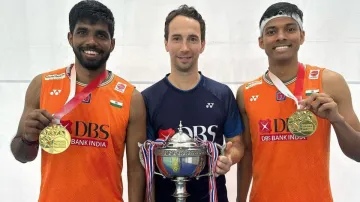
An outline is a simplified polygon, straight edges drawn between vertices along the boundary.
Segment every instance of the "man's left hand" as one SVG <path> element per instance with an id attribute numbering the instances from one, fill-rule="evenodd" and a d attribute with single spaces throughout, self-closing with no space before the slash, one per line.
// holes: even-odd
<path id="1" fill-rule="evenodd" d="M 231 154 L 230 150 L 232 146 L 232 142 L 227 142 L 225 150 L 224 155 L 219 156 L 217 161 L 216 168 L 216 177 L 220 176 L 218 175 L 223 175 L 227 173 L 232 165 Z"/>
<path id="2" fill-rule="evenodd" d="M 327 119 L 328 120 L 332 123 L 342 119 L 342 116 L 339 114 L 338 109 L 337 103 L 328 95 L 324 93 L 313 93 L 312 95 L 305 99 L 299 102 L 303 109 L 312 111 L 314 114 L 321 118 Z"/>

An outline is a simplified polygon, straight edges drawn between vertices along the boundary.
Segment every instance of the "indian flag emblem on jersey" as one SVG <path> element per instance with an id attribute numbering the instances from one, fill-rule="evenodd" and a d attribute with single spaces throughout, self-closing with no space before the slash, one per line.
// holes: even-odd
<path id="1" fill-rule="evenodd" d="M 309 96 L 314 93 L 319 93 L 319 89 L 316 89 L 312 90 L 306 90 L 305 92 L 306 96 Z"/>
<path id="2" fill-rule="evenodd" d="M 110 100 L 110 105 L 111 105 L 115 107 L 122 108 L 123 104 L 123 103 L 118 101 L 112 100 Z"/>

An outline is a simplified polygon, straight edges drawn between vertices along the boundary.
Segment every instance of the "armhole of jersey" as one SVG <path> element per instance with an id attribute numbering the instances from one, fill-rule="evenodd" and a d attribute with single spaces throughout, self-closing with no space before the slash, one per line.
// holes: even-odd
<path id="1" fill-rule="evenodd" d="M 261 76 L 255 80 L 250 81 L 245 83 L 244 85 L 243 92 L 243 100 L 245 113 L 247 114 L 246 108 L 247 109 L 249 103 L 250 97 L 249 93 L 251 88 L 247 89 L 246 90 L 246 85 L 247 85 L 252 82 L 256 81 L 260 81 L 261 79 L 262 83 L 258 85 L 262 85 L 265 81 L 263 80 L 263 76 Z"/>
<path id="2" fill-rule="evenodd" d="M 305 92 L 305 90 L 313 90 L 314 87 L 315 89 L 315 85 L 318 88 L 319 92 L 323 92 L 322 78 L 323 72 L 325 69 L 326 68 L 322 68 L 314 66 L 308 65 L 306 63 L 306 78 L 307 82 L 306 87 L 310 88 L 312 89 L 304 89 L 304 94 Z M 311 70 L 319 70 L 319 75 L 318 79 L 310 79 L 310 74 Z"/>
<path id="3" fill-rule="evenodd" d="M 41 83 L 40 88 L 39 99 L 38 97 L 39 101 L 39 107 L 40 109 L 45 108 L 43 107 L 45 98 L 44 95 L 45 88 L 44 87 L 44 79 L 45 75 L 43 73 L 41 76 Z"/>

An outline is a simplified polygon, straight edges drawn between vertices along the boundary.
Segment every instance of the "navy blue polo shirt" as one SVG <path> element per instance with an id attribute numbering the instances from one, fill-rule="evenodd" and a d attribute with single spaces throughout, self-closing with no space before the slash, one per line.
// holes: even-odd
<path id="1" fill-rule="evenodd" d="M 170 130 L 178 131 L 180 120 L 182 121 L 183 131 L 192 136 L 199 136 L 201 139 L 215 142 L 221 145 L 224 145 L 224 137 L 231 138 L 243 132 L 243 125 L 238 107 L 232 91 L 228 86 L 220 83 L 204 76 L 200 71 L 201 77 L 199 82 L 193 89 L 186 91 L 181 90 L 173 86 L 168 80 L 168 74 L 160 81 L 149 87 L 142 92 L 147 110 L 147 135 L 148 139 L 154 140 Z M 208 177 L 203 177 L 198 180 L 192 179 L 187 182 L 187 190 L 190 195 L 187 199 L 188 202 L 209 202 L 209 184 Z M 156 174 L 154 177 L 156 194 L 155 192 L 156 202 L 175 202 L 175 198 L 171 195 L 175 192 L 175 183 L 168 179 L 164 179 Z M 225 176 L 222 175 L 216 178 L 218 198 L 218 202 L 228 202 Z M 208 165 L 207 164 L 201 174 L 208 173 Z"/>

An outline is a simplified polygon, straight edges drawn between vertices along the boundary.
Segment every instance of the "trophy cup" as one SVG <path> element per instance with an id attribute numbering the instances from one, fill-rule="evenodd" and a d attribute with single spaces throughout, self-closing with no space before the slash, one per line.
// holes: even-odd
<path id="1" fill-rule="evenodd" d="M 148 141 L 143 144 L 138 144 L 141 148 L 139 152 L 140 160 L 146 171 L 148 187 L 151 185 L 153 174 L 159 175 L 165 178 L 168 178 L 175 182 L 176 188 L 172 196 L 175 197 L 177 202 L 185 202 L 189 194 L 186 189 L 186 183 L 190 178 L 194 178 L 198 179 L 204 176 L 210 177 L 214 184 L 215 180 L 215 176 L 214 176 L 217 158 L 219 154 L 217 149 L 221 150 L 219 155 L 223 155 L 226 145 L 221 146 L 221 145 L 207 141 L 204 141 L 198 138 L 192 137 L 183 131 L 181 121 L 180 121 L 178 133 L 176 133 L 172 136 L 162 141 L 157 140 L 156 142 Z M 204 168 L 209 157 L 209 173 L 202 175 L 200 175 Z M 154 160 L 159 171 L 160 172 L 155 172 L 151 164 Z M 210 194 L 215 192 L 210 190 Z M 149 196 L 149 191 L 147 191 Z"/>

